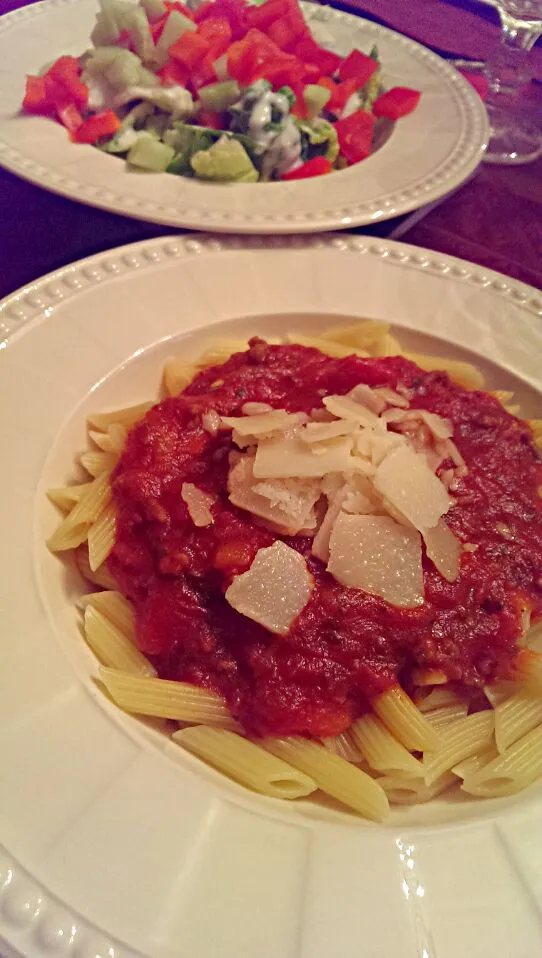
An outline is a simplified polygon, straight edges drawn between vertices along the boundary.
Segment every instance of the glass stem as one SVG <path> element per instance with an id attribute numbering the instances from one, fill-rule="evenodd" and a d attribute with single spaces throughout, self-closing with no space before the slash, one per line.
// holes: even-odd
<path id="1" fill-rule="evenodd" d="M 528 54 L 541 33 L 540 26 L 532 22 L 520 20 L 499 7 L 499 12 L 501 20 L 501 42 L 487 62 L 486 73 L 490 86 L 490 95 L 500 94 L 513 95 L 531 79 Z"/>

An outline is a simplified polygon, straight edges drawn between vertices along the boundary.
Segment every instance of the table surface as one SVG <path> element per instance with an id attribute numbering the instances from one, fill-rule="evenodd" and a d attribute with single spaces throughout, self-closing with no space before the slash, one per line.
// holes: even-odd
<path id="1" fill-rule="evenodd" d="M 364 227 L 359 232 L 395 237 L 407 242 L 457 256 L 484 265 L 542 289 L 542 160 L 524 166 L 502 167 L 483 164 L 469 182 L 432 208 L 373 227 Z M 0 169 L 0 298 L 40 276 L 80 258 L 123 244 L 172 233 L 174 229 L 133 220 L 81 205 L 39 189 Z M 525 97 L 526 109 L 536 118 L 542 118 L 542 84 L 535 83 Z M 374 15 L 375 0 L 345 0 L 338 5 L 367 14 L 370 19 L 385 19 Z M 478 13 L 480 6 L 472 0 L 456 0 L 456 15 L 461 16 L 463 7 Z M 25 5 L 26 0 L 1 0 L 0 9 L 4 12 Z M 381 12 L 386 8 L 386 23 L 393 19 L 392 4 L 387 0 L 382 5 Z M 483 8 L 480 21 L 487 28 L 487 8 Z M 426 1 L 412 0 L 414 5 Z"/>

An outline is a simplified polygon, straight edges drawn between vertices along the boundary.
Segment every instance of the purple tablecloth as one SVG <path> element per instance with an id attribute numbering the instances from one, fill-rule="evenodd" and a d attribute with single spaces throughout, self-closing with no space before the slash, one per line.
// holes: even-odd
<path id="1" fill-rule="evenodd" d="M 362 230 L 379 235 L 400 235 L 403 240 L 459 256 L 501 271 L 542 288 L 542 160 L 528 166 L 512 168 L 483 166 L 472 180 L 422 218 L 418 214 Z M 174 232 L 171 228 L 139 222 L 80 205 L 44 191 L 0 170 L 0 247 L 0 297 L 37 277 L 81 257 L 125 243 Z M 335 5 L 383 22 L 448 55 L 485 58 L 491 46 L 498 41 L 498 23 L 494 9 L 473 0 L 335 0 Z M 542 118 L 542 90 L 537 82 L 524 102 L 534 118 Z M 27 5 L 30 0 L 0 0 L 0 11 L 4 13 Z M 542 80 L 542 48 L 533 52 L 537 74 Z"/>

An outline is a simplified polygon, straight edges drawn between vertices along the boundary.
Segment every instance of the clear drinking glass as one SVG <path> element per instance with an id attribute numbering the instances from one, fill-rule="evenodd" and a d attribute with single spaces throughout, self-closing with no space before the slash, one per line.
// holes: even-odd
<path id="1" fill-rule="evenodd" d="M 519 164 L 534 160 L 542 155 L 542 96 L 539 108 L 538 123 L 527 116 L 521 102 L 521 92 L 531 77 L 529 67 L 529 52 L 542 33 L 542 0 L 495 0 L 501 22 L 501 42 L 485 65 L 484 71 L 489 84 L 489 89 L 486 104 L 491 125 L 491 137 L 485 158 L 487 162 L 506 164 Z"/>

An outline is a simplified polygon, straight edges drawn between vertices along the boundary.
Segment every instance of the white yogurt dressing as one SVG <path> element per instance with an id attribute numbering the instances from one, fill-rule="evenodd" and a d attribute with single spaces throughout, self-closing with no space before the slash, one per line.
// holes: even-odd
<path id="1" fill-rule="evenodd" d="M 252 109 L 248 126 L 248 132 L 257 145 L 256 150 L 259 154 L 266 154 L 266 161 L 267 173 L 274 171 L 281 175 L 300 164 L 301 138 L 298 128 L 289 115 L 289 103 L 287 97 L 279 93 L 274 93 L 263 86 L 261 93 Z M 266 130 L 267 126 L 273 122 L 273 110 L 280 112 L 284 124 L 280 130 L 273 129 Z"/>

